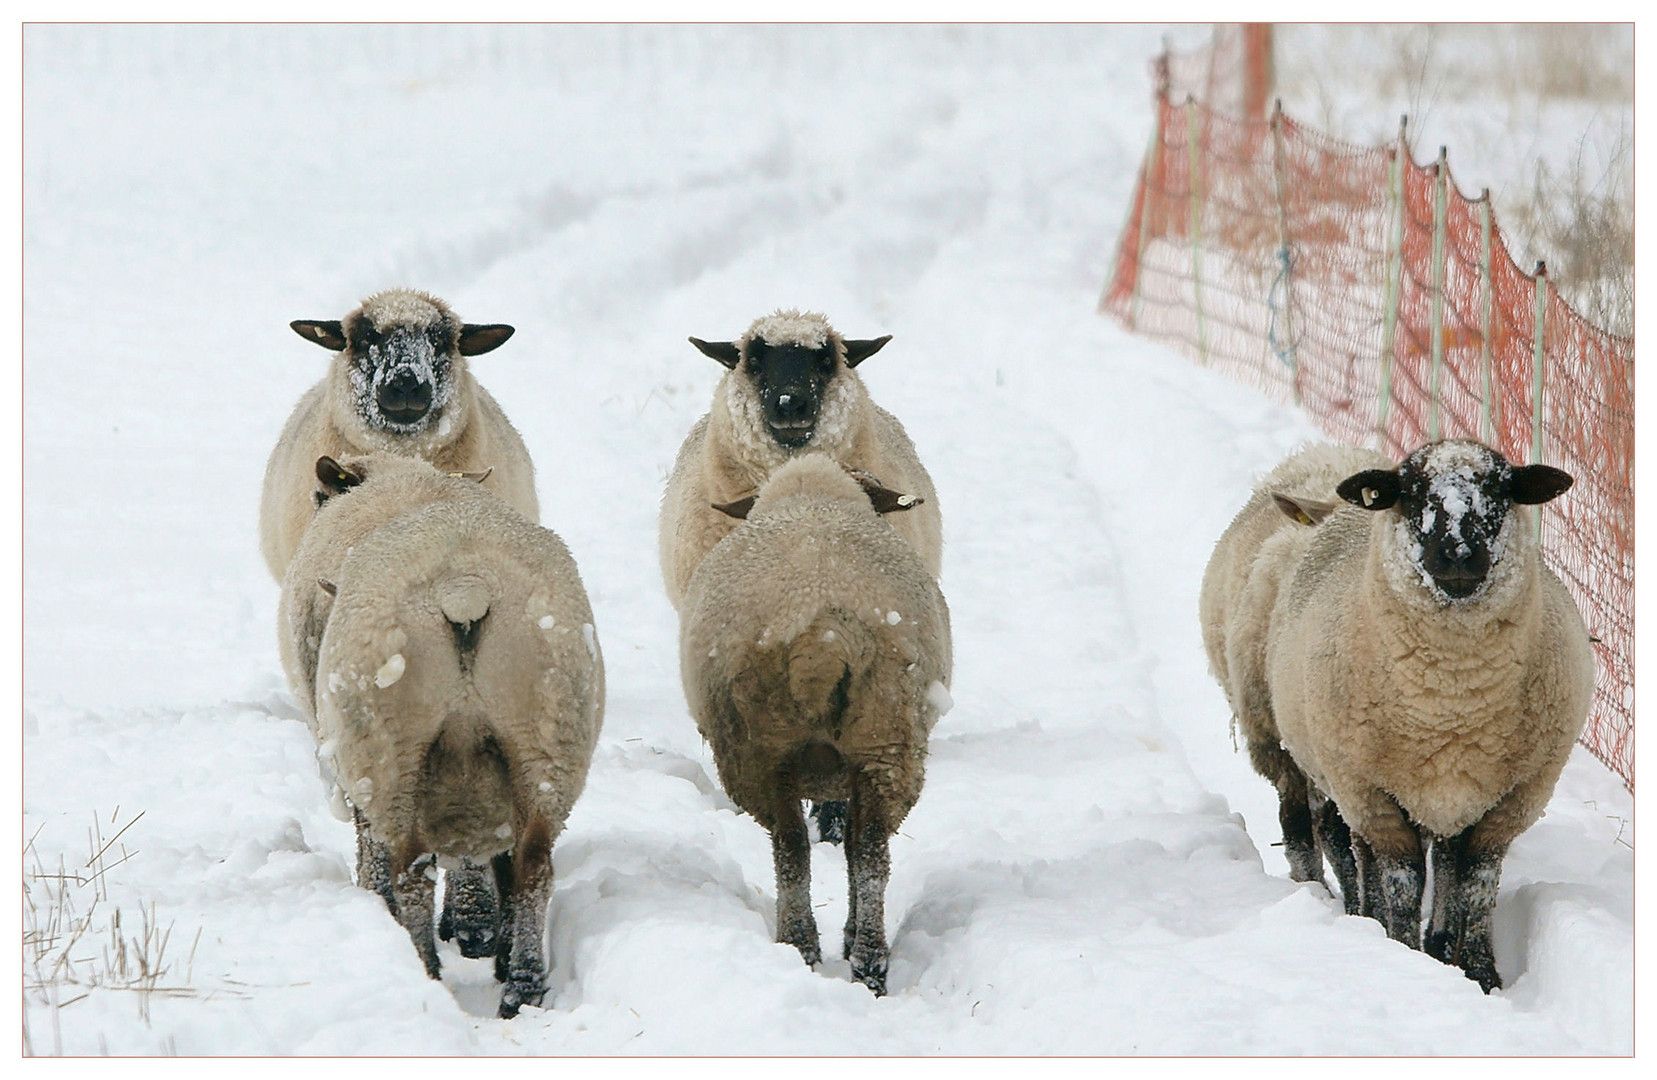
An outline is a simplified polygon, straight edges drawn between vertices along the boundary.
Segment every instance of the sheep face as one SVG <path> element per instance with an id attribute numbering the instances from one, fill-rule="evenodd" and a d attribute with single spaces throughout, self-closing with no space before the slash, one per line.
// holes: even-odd
<path id="1" fill-rule="evenodd" d="M 1474 600 L 1486 591 L 1518 526 L 1510 510 L 1513 504 L 1541 504 L 1559 495 L 1572 484 L 1570 475 L 1545 465 L 1513 466 L 1497 451 L 1470 440 L 1445 440 L 1418 447 L 1396 470 L 1366 470 L 1343 481 L 1336 491 L 1347 502 L 1373 512 L 1395 510 L 1394 546 L 1412 565 L 1424 587 L 1442 603 Z"/>
<path id="2" fill-rule="evenodd" d="M 891 335 L 869 340 L 844 340 L 819 314 L 782 311 L 757 321 L 743 338 L 733 342 L 708 342 L 692 337 L 691 342 L 705 354 L 717 360 L 747 383 L 767 433 L 779 446 L 793 451 L 810 443 L 828 404 L 832 407 L 836 381 L 843 369 L 850 369 L 883 347 Z"/>
<path id="3" fill-rule="evenodd" d="M 342 321 L 296 321 L 290 326 L 303 337 L 342 354 L 354 411 L 369 428 L 399 435 L 413 435 L 442 424 L 446 409 L 454 400 L 466 357 L 490 351 L 506 341 L 514 331 L 509 325 L 465 325 L 440 299 L 410 290 L 392 290 L 372 296 Z"/>

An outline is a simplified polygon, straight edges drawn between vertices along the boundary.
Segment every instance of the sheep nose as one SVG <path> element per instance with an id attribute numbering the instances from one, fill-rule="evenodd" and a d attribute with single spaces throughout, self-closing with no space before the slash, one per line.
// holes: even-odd
<path id="1" fill-rule="evenodd" d="M 380 410 L 388 419 L 396 423 L 407 424 L 416 422 L 425 416 L 430 407 L 432 399 L 432 385 L 410 369 L 405 369 L 395 373 L 381 385 L 377 393 L 377 399 Z"/>
<path id="2" fill-rule="evenodd" d="M 810 404 L 808 396 L 797 391 L 785 390 L 778 394 L 776 401 L 776 412 L 779 419 L 785 422 L 790 422 L 810 418 Z"/>

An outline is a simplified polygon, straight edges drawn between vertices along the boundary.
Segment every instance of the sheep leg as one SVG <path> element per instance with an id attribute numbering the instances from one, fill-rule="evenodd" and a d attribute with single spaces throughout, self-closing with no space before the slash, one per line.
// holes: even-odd
<path id="1" fill-rule="evenodd" d="M 463 857 L 458 868 L 446 873 L 441 916 L 438 930 L 441 940 L 457 939 L 462 955 L 468 958 L 478 958 L 495 954 L 499 928 L 498 900 L 492 874 L 488 868 Z"/>
<path id="2" fill-rule="evenodd" d="M 1314 817 L 1309 804 L 1309 784 L 1303 772 L 1290 764 L 1278 777 L 1276 784 L 1280 799 L 1279 818 L 1284 840 L 1284 854 L 1289 864 L 1291 880 L 1324 882 L 1323 865 L 1315 833 Z"/>
<path id="3" fill-rule="evenodd" d="M 1432 904 L 1422 950 L 1443 963 L 1454 964 L 1458 944 L 1464 931 L 1465 910 L 1460 902 L 1459 849 L 1465 847 L 1467 836 L 1466 831 L 1454 838 L 1438 838 L 1433 843 L 1431 851 L 1432 889 Z"/>
<path id="4" fill-rule="evenodd" d="M 508 1019 L 515 1017 L 523 1005 L 540 1006 L 547 991 L 546 966 L 543 955 L 546 914 L 552 891 L 551 831 L 544 818 L 536 815 L 518 830 L 519 839 L 510 862 L 510 887 L 502 892 L 510 898 L 506 908 L 510 919 L 504 925 L 504 935 L 511 940 L 507 974 L 498 1011 L 499 1018 Z"/>
<path id="5" fill-rule="evenodd" d="M 360 811 L 353 809 L 357 843 L 357 885 L 380 895 L 395 917 L 398 907 L 392 884 L 390 852 L 388 846 L 371 838 L 365 818 Z"/>
<path id="6" fill-rule="evenodd" d="M 1350 837 L 1356 872 L 1359 909 L 1358 915 L 1384 921 L 1378 910 L 1378 903 L 1381 895 L 1376 876 L 1377 872 L 1373 852 L 1368 843 L 1357 832 L 1351 832 Z"/>
<path id="7" fill-rule="evenodd" d="M 817 823 L 819 840 L 832 844 L 842 844 L 844 839 L 847 815 L 847 803 L 841 799 L 813 803 L 810 815 Z"/>
<path id="8" fill-rule="evenodd" d="M 889 877 L 889 834 L 882 809 L 884 805 L 865 778 L 857 777 L 851 801 L 847 833 L 848 895 L 848 917 L 846 958 L 850 960 L 853 978 L 865 984 L 877 997 L 885 995 L 889 958 L 884 922 L 884 897 Z"/>
<path id="9" fill-rule="evenodd" d="M 772 830 L 773 857 L 777 888 L 777 939 L 779 943 L 795 945 L 807 965 L 815 965 L 822 959 L 818 931 L 810 901 L 810 843 L 801 801 L 783 784 L 783 790 L 779 791 Z"/>
<path id="10" fill-rule="evenodd" d="M 435 879 L 435 857 L 428 854 L 422 854 L 407 861 L 403 870 L 397 875 L 394 886 L 397 920 L 408 932 L 429 976 L 434 979 L 440 978 L 440 964 L 437 956 L 433 922 Z"/>
<path id="11" fill-rule="evenodd" d="M 1335 874 L 1342 896 L 1345 913 L 1349 915 L 1359 915 L 1361 892 L 1351 833 L 1333 800 L 1326 797 L 1314 787 L 1309 787 L 1310 799 L 1315 834 L 1327 859 Z"/>
<path id="12" fill-rule="evenodd" d="M 497 910 L 499 931 L 495 940 L 495 965 L 494 976 L 497 982 L 506 983 L 510 977 L 510 956 L 513 936 L 511 932 L 512 920 L 511 891 L 513 879 L 513 868 L 511 851 L 506 851 L 494 856 L 491 863 L 499 905 Z"/>

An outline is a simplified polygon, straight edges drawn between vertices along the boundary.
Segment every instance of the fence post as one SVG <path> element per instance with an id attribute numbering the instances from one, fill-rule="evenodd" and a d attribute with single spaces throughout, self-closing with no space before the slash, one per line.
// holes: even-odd
<path id="1" fill-rule="evenodd" d="M 1289 366 L 1293 403 L 1299 405 L 1301 401 L 1293 309 L 1293 295 L 1290 251 L 1286 218 L 1286 204 L 1281 99 L 1277 99 L 1270 121 L 1273 138 L 1278 256 L 1280 267 L 1279 278 L 1283 285 L 1283 306 L 1285 347 L 1278 350 L 1274 332 L 1268 328 L 1268 343 Z M 1276 308 L 1271 308 L 1271 318 L 1275 324 Z M 1267 301 L 1270 307 L 1270 290 Z"/>
<path id="2" fill-rule="evenodd" d="M 1206 339 L 1206 321 L 1202 303 L 1201 196 L 1198 179 L 1200 163 L 1197 133 L 1198 125 L 1195 99 L 1188 95 L 1185 106 L 1187 123 L 1188 167 L 1188 182 L 1190 189 L 1190 226 L 1192 253 L 1193 288 L 1200 361 L 1205 367 L 1208 362 Z"/>
<path id="3" fill-rule="evenodd" d="M 1394 355 L 1398 309 L 1400 301 L 1404 220 L 1403 193 L 1403 167 L 1408 155 L 1407 132 L 1407 114 L 1401 116 L 1397 143 L 1392 149 L 1388 182 L 1386 279 L 1384 289 L 1383 334 L 1377 427 L 1380 452 L 1387 453 L 1387 428 L 1391 399 L 1392 362 Z"/>
<path id="4" fill-rule="evenodd" d="M 1491 272 L 1492 209 L 1489 189 L 1485 187 L 1480 198 L 1482 243 L 1481 256 L 1481 303 L 1480 325 L 1482 394 L 1481 439 L 1488 445 L 1495 446 L 1493 395 L 1495 391 L 1492 370 L 1490 338 L 1492 329 L 1493 294 Z"/>
<path id="5" fill-rule="evenodd" d="M 1153 194 L 1152 178 L 1159 174 L 1164 146 L 1164 114 L 1167 106 L 1166 87 L 1159 89 L 1156 109 L 1156 117 L 1151 146 L 1147 155 L 1145 170 L 1141 180 L 1141 204 L 1133 288 L 1130 302 L 1129 329 L 1138 330 L 1144 263 Z"/>
<path id="6" fill-rule="evenodd" d="M 1430 313 L 1430 345 L 1431 365 L 1429 399 L 1429 441 L 1440 439 L 1440 390 L 1443 359 L 1443 299 L 1446 255 L 1447 147 L 1441 145 L 1439 156 L 1434 166 L 1434 207 L 1432 265 L 1432 297 Z"/>
<path id="7" fill-rule="evenodd" d="M 1533 359 L 1533 436 L 1530 463 L 1541 463 L 1543 455 L 1543 442 L 1545 333 L 1548 279 L 1545 261 L 1538 261 L 1535 270 L 1535 301 Z M 1540 540 L 1542 507 L 1537 506 L 1534 519 L 1536 536 Z"/>

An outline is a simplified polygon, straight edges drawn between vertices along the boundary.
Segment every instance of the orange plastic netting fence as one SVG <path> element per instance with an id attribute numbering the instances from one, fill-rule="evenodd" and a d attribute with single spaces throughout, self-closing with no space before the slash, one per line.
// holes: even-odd
<path id="1" fill-rule="evenodd" d="M 1574 594 L 1600 661 L 1593 707 L 1581 742 L 1632 788 L 1634 695 L 1633 342 L 1585 322 L 1553 289 L 1542 266 L 1531 276 L 1515 265 L 1494 219 L 1488 193 L 1470 200 L 1457 189 L 1444 159 L 1417 165 L 1402 131 L 1395 145 L 1376 148 L 1344 144 L 1277 112 L 1247 120 L 1192 101 L 1172 102 L 1169 58 L 1163 59 L 1153 136 L 1101 307 L 1136 332 L 1172 343 L 1283 401 L 1296 402 L 1337 441 L 1374 446 L 1398 460 L 1423 442 L 1442 437 L 1479 438 L 1516 462 L 1544 461 L 1576 477 L 1569 494 L 1539 509 L 1544 556 Z"/>

